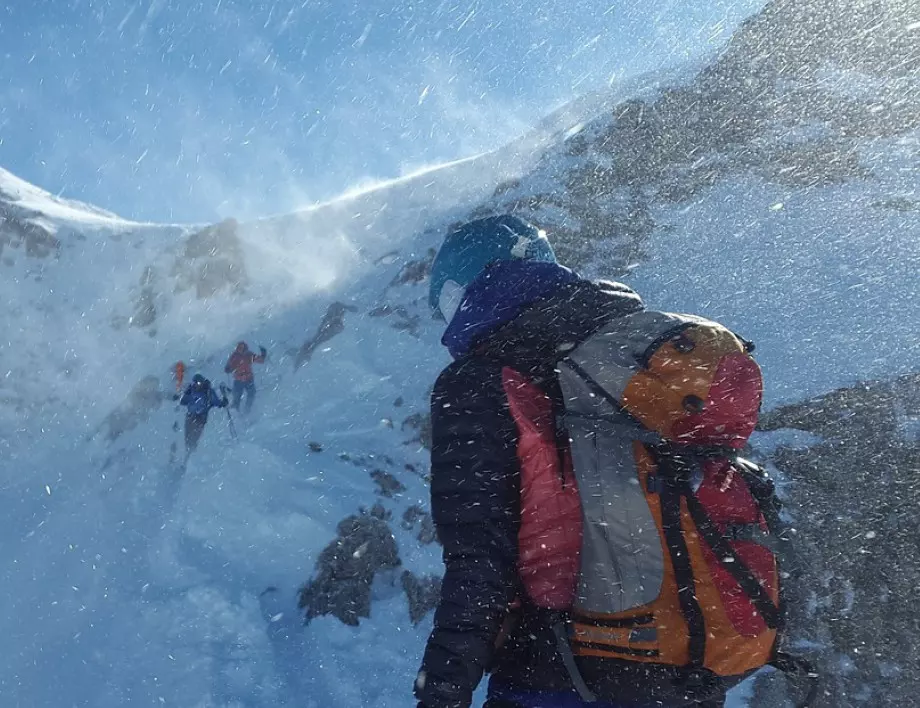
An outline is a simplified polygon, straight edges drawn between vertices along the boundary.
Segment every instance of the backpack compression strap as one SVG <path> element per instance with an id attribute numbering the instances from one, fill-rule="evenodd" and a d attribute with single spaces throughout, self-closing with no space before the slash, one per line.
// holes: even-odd
<path id="1" fill-rule="evenodd" d="M 782 629 L 781 608 L 776 605 L 753 573 L 736 554 L 709 516 L 702 504 L 693 492 L 687 489 L 685 497 L 690 515 L 701 534 L 716 556 L 720 564 L 733 578 L 750 599 L 767 626 L 771 629 Z"/>
<path id="2" fill-rule="evenodd" d="M 728 458 L 741 473 L 764 518 L 771 533 L 781 543 L 789 541 L 781 532 L 782 525 L 779 513 L 782 505 L 776 496 L 773 482 L 762 467 L 740 457 L 728 450 L 699 448 L 689 454 L 668 455 L 670 445 L 664 441 L 651 449 L 657 459 L 670 457 L 675 468 L 669 477 L 682 487 L 690 515 L 704 539 L 710 546 L 723 568 L 729 572 L 752 602 L 766 624 L 772 629 L 783 630 L 784 616 L 782 590 L 779 606 L 775 605 L 761 585 L 727 543 L 726 534 L 721 533 L 689 486 L 686 466 L 693 459 Z M 768 664 L 786 675 L 795 683 L 807 681 L 807 692 L 795 708 L 809 708 L 814 704 L 820 687 L 819 674 L 813 664 L 804 658 L 777 650 Z"/>
<path id="3" fill-rule="evenodd" d="M 763 467 L 737 455 L 731 456 L 734 466 L 741 474 L 760 509 L 770 532 L 782 541 L 788 540 L 782 533 L 783 524 L 780 517 L 782 503 L 776 495 L 775 484 Z"/>
<path id="4" fill-rule="evenodd" d="M 705 662 L 706 632 L 704 616 L 697 597 L 693 570 L 689 552 L 681 525 L 681 490 L 679 486 L 666 479 L 660 490 L 659 495 L 662 526 L 677 585 L 679 604 L 688 628 L 688 652 L 690 665 L 696 669 L 702 668 Z"/>
<path id="5" fill-rule="evenodd" d="M 752 603 L 770 629 L 780 629 L 782 625 L 781 607 L 777 606 L 754 574 L 731 547 L 723 532 L 714 523 L 689 484 L 689 478 L 694 464 L 706 456 L 702 454 L 673 454 L 671 445 L 658 445 L 650 449 L 664 475 L 664 489 L 662 495 L 662 512 L 665 507 L 665 490 L 672 489 L 670 493 L 678 495 L 686 500 L 688 512 L 703 538 L 710 547 L 724 570 L 729 573 Z M 678 533 L 672 534 L 676 544 L 678 534 L 682 537 L 679 522 L 676 527 Z M 665 521 L 665 532 L 667 536 L 669 524 Z M 692 618 L 688 614 L 687 619 L 692 628 Z M 672 545 L 672 537 L 668 536 L 668 545 Z"/>

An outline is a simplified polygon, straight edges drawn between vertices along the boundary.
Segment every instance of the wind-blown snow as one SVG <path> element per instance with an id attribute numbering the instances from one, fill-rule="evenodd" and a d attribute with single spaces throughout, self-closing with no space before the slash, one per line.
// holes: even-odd
<path id="1" fill-rule="evenodd" d="M 657 235 L 648 248 L 652 256 L 629 280 L 655 307 L 703 314 L 733 327 L 754 342 L 766 379 L 766 407 L 797 400 L 860 381 L 914 371 L 920 347 L 920 212 L 895 210 L 884 205 L 894 195 L 915 195 L 920 172 L 916 157 L 920 136 L 872 144 L 864 149 L 863 160 L 876 177 L 870 181 L 803 190 L 787 189 L 750 179 L 718 186 L 684 209 L 666 212 L 659 218 L 676 229 L 674 233 Z"/>
<path id="2" fill-rule="evenodd" d="M 326 617 L 301 630 L 293 603 L 294 590 L 311 575 L 314 560 L 342 518 L 376 499 L 369 473 L 380 461 L 358 466 L 337 456 L 390 458 L 407 490 L 394 508 L 397 520 L 404 506 L 426 502 L 427 487 L 419 475 L 404 472 L 406 463 L 425 469 L 425 453 L 400 430 L 399 420 L 419 407 L 394 408 L 394 400 L 423 401 L 428 382 L 443 359 L 430 332 L 425 345 L 365 314 L 379 293 L 371 288 L 355 296 L 362 312 L 348 315 L 347 331 L 320 348 L 296 374 L 287 355 L 320 320 L 309 307 L 289 312 L 246 336 L 271 347 L 272 359 L 259 373 L 259 397 L 252 421 L 236 419 L 240 442 L 231 439 L 225 411 L 214 410 L 201 447 L 178 484 L 176 506 L 170 506 L 169 444 L 181 437 L 171 427 L 181 416 L 168 403 L 147 422 L 112 445 L 98 438 L 88 445 L 79 442 L 87 427 L 83 420 L 60 417 L 51 446 L 32 436 L 24 447 L 34 456 L 4 470 L 0 501 L 9 530 L 2 552 L 5 647 L 0 690 L 14 704 L 41 706 L 74 705 L 404 705 L 427 628 L 412 628 L 396 574 L 377 588 L 373 621 L 354 631 Z M 420 572 L 437 570 L 436 547 L 422 548 L 394 522 L 405 565 Z M 218 379 L 222 357 L 203 362 L 199 370 Z M 400 371 L 406 361 L 428 361 L 426 370 Z M 397 275 L 399 262 L 381 272 L 380 285 Z M 134 361 L 138 372 L 157 366 L 150 358 Z M 322 442 L 323 453 L 309 452 L 308 441 Z M 278 598 L 271 594 L 259 599 L 268 586 L 279 587 Z M 380 422 L 383 417 L 397 419 L 393 430 Z M 362 666 L 362 681 L 351 681 L 356 667 Z"/>
<path id="3" fill-rule="evenodd" d="M 241 236 L 252 283 L 247 294 L 209 302 L 161 291 L 156 331 L 112 327 L 113 314 L 127 314 L 141 274 L 151 263 L 166 273 L 189 229 L 126 226 L 119 222 L 87 228 L 82 218 L 58 224 L 82 236 L 65 244 L 59 256 L 39 261 L 18 257 L 5 268 L 3 326 L 15 335 L 15 348 L 0 352 L 2 427 L 0 501 L 9 530 L 0 553 L 4 608 L 0 629 L 8 638 L 0 672 L 0 692 L 15 705 L 170 705 L 191 706 L 264 705 L 405 705 L 429 626 L 412 627 L 396 573 L 375 587 L 374 618 L 355 630 L 321 617 L 304 630 L 294 605 L 296 588 L 310 577 L 318 552 L 334 537 L 338 520 L 377 500 L 369 473 L 378 467 L 396 473 L 407 489 L 390 507 L 404 566 L 421 574 L 440 570 L 437 546 L 422 547 L 398 524 L 403 510 L 412 504 L 427 505 L 426 453 L 400 423 L 412 413 L 424 413 L 427 388 L 446 358 L 430 315 L 413 302 L 423 300 L 424 285 L 402 286 L 397 294 L 419 318 L 417 338 L 367 313 L 387 300 L 387 287 L 407 261 L 423 256 L 444 225 L 487 197 L 493 181 L 483 160 L 474 169 L 464 162 L 441 172 L 435 185 L 427 174 L 311 211 L 243 226 Z M 171 392 L 170 365 L 180 358 L 218 382 L 226 355 L 240 337 L 270 347 L 270 363 L 257 369 L 259 396 L 252 421 L 236 419 L 239 441 L 231 439 L 225 411 L 213 410 L 202 444 L 180 480 L 170 478 L 169 445 L 181 442 L 181 416 L 168 401 L 138 427 L 110 443 L 99 425 L 142 376 L 156 375 L 165 393 Z M 348 304 L 345 332 L 318 348 L 310 362 L 294 372 L 291 355 L 315 329 L 333 298 Z M 492 174 L 506 175 L 507 163 L 492 161 Z M 323 453 L 310 452 L 309 441 L 322 443 Z"/>
<path id="4" fill-rule="evenodd" d="M 371 619 L 352 629 L 327 616 L 303 627 L 294 605 L 297 587 L 310 576 L 317 554 L 333 538 L 338 520 L 378 500 L 369 473 L 378 467 L 397 475 L 407 490 L 386 501 L 405 568 L 421 574 L 440 572 L 439 549 L 421 545 L 398 522 L 404 508 L 427 504 L 426 453 L 401 422 L 426 408 L 427 391 L 447 357 L 425 303 L 425 284 L 391 285 L 406 263 L 425 258 L 449 225 L 488 200 L 498 182 L 525 174 L 535 155 L 519 146 L 373 188 L 309 210 L 241 226 L 240 236 L 250 280 L 245 293 L 205 301 L 172 289 L 169 271 L 191 229 L 131 224 L 83 205 L 65 202 L 0 171 L 0 193 L 69 234 L 58 257 L 0 262 L 0 329 L 0 511 L 6 527 L 0 557 L 1 694 L 10 706 L 406 706 L 431 620 L 413 628 L 396 573 L 377 582 Z M 917 182 L 916 140 L 866 145 L 864 159 L 877 176 L 871 181 L 804 190 L 784 189 L 748 178 L 717 186 L 683 209 L 655 214 L 675 229 L 659 233 L 629 280 L 655 308 L 695 312 L 718 319 L 756 342 L 768 385 L 768 406 L 910 366 L 920 320 L 918 215 L 878 205 L 892 194 L 911 195 Z M 138 426 L 109 443 L 100 424 L 143 376 L 157 376 L 163 393 L 173 392 L 168 368 L 179 358 L 218 382 L 230 347 L 240 338 L 270 348 L 269 362 L 256 370 L 259 393 L 252 419 L 234 419 L 240 440 L 232 439 L 225 411 L 214 410 L 201 446 L 181 478 L 169 475 L 169 445 L 180 442 L 181 415 L 168 400 Z M 155 328 L 113 327 L 113 320 L 129 316 L 140 278 L 149 265 L 160 273 Z M 291 354 L 313 333 L 333 300 L 347 305 L 344 332 L 318 347 L 310 361 L 295 371 Z M 529 144 L 542 145 L 583 120 L 580 108 Z M 382 305 L 405 309 L 394 316 L 371 316 Z"/>

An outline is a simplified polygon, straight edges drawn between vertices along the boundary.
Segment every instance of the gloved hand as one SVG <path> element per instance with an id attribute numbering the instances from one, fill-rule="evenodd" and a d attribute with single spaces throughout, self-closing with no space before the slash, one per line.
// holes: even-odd
<path id="1" fill-rule="evenodd" d="M 180 399 L 180 395 L 177 393 L 176 393 L 171 396 L 171 397 L 173 401 L 177 401 Z"/>
<path id="2" fill-rule="evenodd" d="M 267 356 L 267 351 L 265 347 L 264 346 L 260 346 L 259 349 L 260 349 L 260 353 L 263 358 Z"/>
<path id="3" fill-rule="evenodd" d="M 228 388 L 225 383 L 220 383 L 219 385 L 219 389 L 222 394 L 226 397 L 226 395 L 229 389 Z"/>

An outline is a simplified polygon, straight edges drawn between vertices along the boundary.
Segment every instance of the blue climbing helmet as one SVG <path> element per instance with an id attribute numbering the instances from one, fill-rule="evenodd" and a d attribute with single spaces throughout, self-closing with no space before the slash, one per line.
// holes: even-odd
<path id="1" fill-rule="evenodd" d="M 484 218 L 467 223 L 455 229 L 448 234 L 434 260 L 430 279 L 429 304 L 433 311 L 449 322 L 459 307 L 467 288 L 487 267 L 496 262 L 519 259 L 556 263 L 556 257 L 546 235 L 534 226 L 511 214 Z"/>

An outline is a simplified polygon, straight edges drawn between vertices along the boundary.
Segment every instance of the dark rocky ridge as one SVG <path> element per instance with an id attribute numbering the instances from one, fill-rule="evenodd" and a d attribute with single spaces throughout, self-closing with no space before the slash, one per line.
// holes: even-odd
<path id="1" fill-rule="evenodd" d="M 4 249 L 22 249 L 26 256 L 32 258 L 46 258 L 57 255 L 60 250 L 61 244 L 57 237 L 48 229 L 30 220 L 27 213 L 0 202 L 0 256 L 3 256 Z"/>
<path id="2" fill-rule="evenodd" d="M 397 545 L 387 522 L 389 515 L 381 505 L 345 518 L 337 525 L 338 536 L 322 552 L 316 563 L 316 575 L 300 590 L 299 607 L 304 610 L 306 622 L 315 617 L 331 614 L 347 625 L 356 626 L 361 619 L 371 617 L 371 587 L 377 572 L 398 568 L 401 562 Z"/>
<path id="3" fill-rule="evenodd" d="M 798 404 L 781 407 L 762 416 L 762 431 L 798 430 L 815 435 L 819 441 L 804 447 L 778 447 L 771 459 L 789 483 L 785 501 L 797 531 L 793 558 L 786 559 L 790 569 L 790 640 L 813 647 L 821 666 L 824 694 L 818 705 L 836 708 L 915 705 L 920 686 L 920 620 L 915 609 L 920 595 L 920 535 L 916 522 L 920 472 L 920 373 L 883 381 L 874 381 L 838 390 Z M 778 685 L 763 688 L 752 706 L 756 708 L 781 705 Z"/>
<path id="4" fill-rule="evenodd" d="M 860 141 L 903 135 L 920 128 L 920 53 L 917 48 L 916 4 L 902 0 L 775 0 L 738 30 L 718 59 L 683 85 L 663 88 L 652 96 L 624 101 L 565 141 L 562 148 L 552 147 L 530 175 L 498 186 L 491 201 L 474 210 L 473 217 L 512 210 L 551 231 L 559 255 L 569 264 L 581 267 L 596 259 L 601 248 L 608 274 L 622 272 L 644 259 L 644 244 L 654 231 L 669 228 L 655 219 L 654 206 L 690 202 L 703 191 L 729 178 L 748 175 L 792 188 L 809 189 L 873 176 L 860 162 Z M 536 194 L 529 186 L 534 182 L 551 185 Z"/>
<path id="5" fill-rule="evenodd" d="M 314 335 L 305 340 L 299 349 L 293 353 L 294 359 L 294 369 L 298 369 L 304 364 L 310 361 L 314 352 L 318 346 L 330 340 L 345 331 L 345 313 L 355 311 L 355 307 L 339 302 L 333 302 L 327 309 Z"/>

